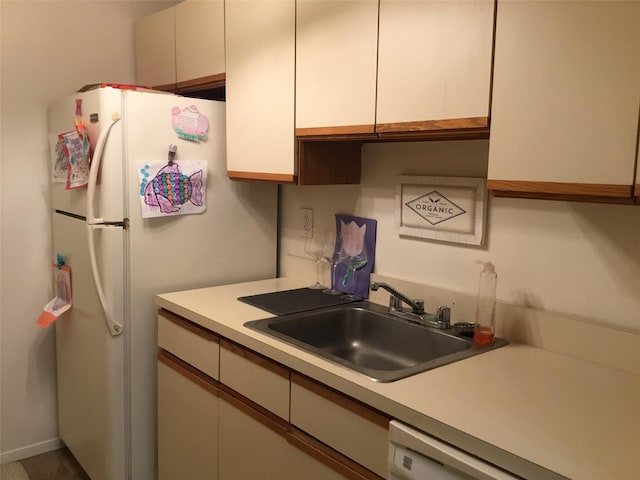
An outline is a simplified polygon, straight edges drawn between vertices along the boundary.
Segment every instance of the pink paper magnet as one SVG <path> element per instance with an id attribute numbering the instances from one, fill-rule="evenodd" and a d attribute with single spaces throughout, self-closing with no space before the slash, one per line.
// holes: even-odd
<path id="1" fill-rule="evenodd" d="M 172 125 L 179 138 L 197 142 L 202 140 L 206 140 L 209 126 L 208 118 L 204 114 L 200 113 L 197 107 L 193 105 L 182 109 L 176 106 L 171 110 L 172 118 Z"/>

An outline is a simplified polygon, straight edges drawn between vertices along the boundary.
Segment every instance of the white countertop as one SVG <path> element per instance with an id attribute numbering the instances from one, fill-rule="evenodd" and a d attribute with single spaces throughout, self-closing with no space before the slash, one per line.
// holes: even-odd
<path id="1" fill-rule="evenodd" d="M 522 344 L 512 344 L 483 354 L 390 383 L 376 383 L 357 373 L 243 326 L 246 321 L 269 317 L 269 313 L 239 301 L 237 297 L 302 287 L 299 282 L 286 279 L 272 279 L 260 281 L 163 294 L 155 299 L 158 305 L 376 408 L 405 423 L 424 431 L 525 478 L 538 479 L 572 478 L 578 480 L 628 480 L 640 478 L 640 376 Z"/>

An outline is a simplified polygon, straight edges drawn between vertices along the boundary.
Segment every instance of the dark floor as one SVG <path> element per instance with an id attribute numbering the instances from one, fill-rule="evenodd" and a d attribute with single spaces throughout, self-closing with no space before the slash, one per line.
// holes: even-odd
<path id="1" fill-rule="evenodd" d="M 29 476 L 30 480 L 91 480 L 67 448 L 64 448 L 25 459 L 20 462 Z"/>

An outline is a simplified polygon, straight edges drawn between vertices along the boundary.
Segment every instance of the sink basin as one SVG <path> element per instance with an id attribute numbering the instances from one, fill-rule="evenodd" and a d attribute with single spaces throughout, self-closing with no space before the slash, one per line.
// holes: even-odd
<path id="1" fill-rule="evenodd" d="M 396 380 L 494 349 L 506 344 L 505 340 L 497 339 L 492 346 L 482 347 L 474 345 L 469 338 L 456 334 L 453 329 L 439 330 L 414 323 L 389 315 L 387 309 L 376 304 L 364 301 L 341 306 L 247 322 L 245 326 L 295 346 L 333 362 L 352 369 L 365 375 L 374 381 L 387 382 Z"/>

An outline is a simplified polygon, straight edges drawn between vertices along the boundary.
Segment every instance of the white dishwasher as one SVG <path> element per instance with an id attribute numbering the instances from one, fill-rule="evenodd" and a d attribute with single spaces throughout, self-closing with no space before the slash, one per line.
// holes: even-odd
<path id="1" fill-rule="evenodd" d="M 409 427 L 394 420 L 390 422 L 389 435 L 389 480 L 515 480 L 521 478 L 512 475 L 424 433 Z"/>

